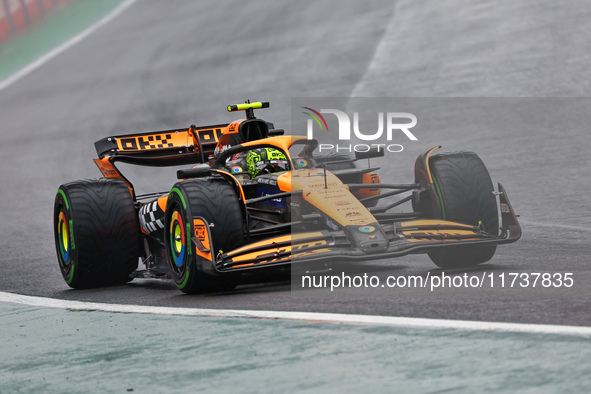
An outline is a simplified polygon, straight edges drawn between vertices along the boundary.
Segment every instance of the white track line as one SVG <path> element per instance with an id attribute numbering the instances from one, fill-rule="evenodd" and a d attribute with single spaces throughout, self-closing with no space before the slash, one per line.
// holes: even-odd
<path id="1" fill-rule="evenodd" d="M 292 312 L 270 311 L 238 310 L 183 308 L 94 303 L 29 296 L 4 292 L 0 292 L 0 302 L 12 303 L 31 306 L 83 311 L 97 311 L 127 313 L 134 313 L 162 315 L 210 317 L 220 318 L 224 317 L 237 318 L 274 319 L 316 322 L 344 323 L 349 324 L 366 324 L 429 329 L 448 329 L 474 331 L 512 332 L 518 333 L 566 335 L 591 337 L 591 327 L 550 325 L 507 323 L 433 319 L 364 315 L 356 315 L 329 313 Z"/>
<path id="2" fill-rule="evenodd" d="M 126 0 L 102 19 L 61 45 L 52 50 L 0 82 L 0 91 L 4 90 L 54 58 L 65 51 L 83 40 L 98 29 L 111 21 L 137 1 L 135 0 Z"/>

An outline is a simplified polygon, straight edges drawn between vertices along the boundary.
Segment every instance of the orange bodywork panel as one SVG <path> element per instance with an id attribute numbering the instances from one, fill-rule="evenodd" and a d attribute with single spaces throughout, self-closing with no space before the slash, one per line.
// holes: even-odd
<path id="1" fill-rule="evenodd" d="M 366 189 L 361 189 L 357 190 L 354 194 L 359 198 L 366 198 L 375 196 L 380 193 L 380 188 L 368 188 Z M 379 176 L 375 171 L 370 173 L 364 173 L 362 179 L 362 183 L 367 184 L 377 184 L 382 183 Z"/>
<path id="2" fill-rule="evenodd" d="M 93 160 L 105 178 L 114 178 L 123 180 L 127 185 L 130 191 L 131 195 L 135 198 L 135 193 L 133 187 L 130 183 L 109 160 L 109 157 L 104 157 L 101 159 L 95 159 Z"/>
<path id="3" fill-rule="evenodd" d="M 305 191 L 303 195 L 304 199 L 313 205 L 317 207 L 334 220 L 344 227 L 349 225 L 360 226 L 376 222 L 375 218 L 367 209 L 345 186 L 336 188 L 324 189 Z"/>
<path id="4" fill-rule="evenodd" d="M 303 190 L 303 198 L 312 205 L 316 207 L 343 226 L 353 225 L 358 226 L 376 222 L 372 214 L 366 208 L 349 190 L 348 186 L 344 184 L 338 177 L 330 172 L 326 171 L 326 180 L 323 170 L 311 169 L 302 169 L 283 174 L 277 178 L 278 186 L 284 191 Z"/>
<path id="5" fill-rule="evenodd" d="M 409 228 L 421 226 L 441 226 L 441 229 L 419 230 L 421 229 L 402 231 L 402 234 L 406 237 L 408 242 L 420 242 L 441 241 L 443 237 L 447 236 L 450 238 L 448 239 L 443 238 L 444 241 L 457 241 L 457 237 L 462 237 L 462 240 L 475 240 L 479 239 L 478 237 L 474 238 L 466 238 L 466 236 L 474 235 L 475 233 L 474 226 L 453 222 L 441 220 L 416 220 L 407 222 L 400 223 L 400 226 Z M 456 227 L 453 229 L 444 229 L 450 226 Z M 457 227 L 465 227 L 466 230 L 457 229 Z M 428 236 L 434 236 L 431 238 Z"/>
<path id="6" fill-rule="evenodd" d="M 200 250 L 199 246 L 195 246 L 195 251 L 197 255 L 209 261 L 213 261 L 213 254 L 211 250 L 210 232 L 206 223 L 201 219 L 197 218 L 193 220 L 193 224 L 194 232 L 193 236 L 197 238 L 201 243 L 205 251 Z"/>
<path id="7" fill-rule="evenodd" d="M 223 134 L 237 134 L 239 131 L 239 125 L 243 122 L 247 120 L 245 119 L 240 119 L 234 121 L 227 126 L 225 132 L 224 130 Z"/>
<path id="8" fill-rule="evenodd" d="M 322 232 L 311 232 L 313 233 L 290 234 L 269 239 L 242 247 L 230 252 L 227 256 L 232 258 L 233 262 L 244 262 L 244 264 L 234 265 L 234 268 L 247 266 L 255 264 L 251 260 L 256 260 L 264 256 L 268 256 L 276 253 L 278 257 L 271 260 L 274 262 L 285 260 L 289 260 L 298 256 L 301 257 L 312 254 L 325 253 L 331 249 L 315 249 L 306 251 L 306 249 L 327 245 L 328 247 L 328 242 L 323 239 L 319 239 L 298 243 L 298 240 L 303 240 L 307 238 L 322 237 Z M 264 246 L 268 246 L 268 248 L 248 253 L 240 254 L 251 249 Z M 291 257 L 280 257 L 279 253 L 290 253 Z M 285 243 L 291 241 L 291 244 L 279 246 L 277 244 Z"/>
<path id="9" fill-rule="evenodd" d="M 246 246 L 238 248 L 227 254 L 228 257 L 236 256 L 243 252 L 252 248 L 268 245 L 272 244 L 273 242 L 277 243 L 286 242 L 291 240 L 291 235 L 287 235 L 279 237 L 270 239 L 259 242 L 252 243 Z M 320 234 L 322 233 L 317 233 Z"/>
<path id="10" fill-rule="evenodd" d="M 124 180 L 124 178 L 116 168 L 109 160 L 109 157 L 105 157 L 102 159 L 95 159 L 93 160 L 105 178 L 116 178 Z"/>
<path id="11" fill-rule="evenodd" d="M 287 154 L 289 154 L 289 149 L 295 141 L 303 140 L 307 140 L 307 137 L 303 136 L 279 136 L 275 137 L 270 137 L 265 139 L 263 144 L 274 146 L 282 150 Z M 240 144 L 245 147 L 255 147 L 261 145 L 261 140 L 250 141 L 250 142 Z"/>
<path id="12" fill-rule="evenodd" d="M 321 232 L 312 232 L 310 233 L 290 234 L 277 237 L 258 242 L 252 243 L 246 246 L 238 248 L 227 254 L 228 257 L 232 257 L 240 254 L 250 249 L 259 247 L 269 245 L 269 250 L 265 250 L 264 252 L 256 252 L 257 255 L 268 253 L 277 249 L 276 247 L 272 246 L 275 243 L 292 242 L 292 247 L 296 250 L 302 249 L 302 245 L 293 244 L 298 241 L 306 238 L 321 237 L 323 236 Z"/>
<path id="13" fill-rule="evenodd" d="M 160 197 L 157 201 L 158 201 L 158 205 L 160 209 L 164 212 L 166 212 L 166 207 L 168 199 L 168 196 L 162 196 L 164 197 Z"/>
<path id="14" fill-rule="evenodd" d="M 316 169 L 302 169 L 284 173 L 277 178 L 277 184 L 282 191 L 311 190 L 322 189 L 326 187 L 330 188 L 341 187 L 349 188 L 336 176 L 327 170 L 326 175 L 326 182 L 324 176 L 324 171 Z"/>
<path id="15" fill-rule="evenodd" d="M 319 255 L 332 252 L 334 250 L 326 248 L 321 249 L 315 249 L 303 252 L 296 253 L 294 249 L 289 249 L 292 251 L 291 255 L 282 257 L 278 257 L 267 261 L 267 263 L 272 263 L 289 262 L 297 259 L 302 258 Z M 254 265 L 261 263 L 249 262 L 244 264 L 234 265 L 233 268 L 240 268 Z M 259 253 L 250 255 L 260 255 Z M 242 260 L 234 259 L 232 260 L 238 261 Z M 246 258 L 245 261 L 249 261 Z M 256 258 L 256 256 L 253 257 Z"/>
<path id="16" fill-rule="evenodd" d="M 457 237 L 463 237 L 462 240 L 465 241 L 473 240 L 477 240 L 480 238 L 464 238 L 465 236 L 474 235 L 474 231 L 454 230 L 431 230 L 427 231 L 419 230 L 413 231 L 403 231 L 402 234 L 407 237 L 406 241 L 411 242 L 428 242 L 435 241 L 439 242 L 443 240 L 444 241 L 457 241 Z M 444 238 L 442 240 L 441 236 L 448 236 L 448 239 Z M 419 236 L 421 238 L 412 238 Z M 430 235 L 433 238 L 429 238 Z"/>

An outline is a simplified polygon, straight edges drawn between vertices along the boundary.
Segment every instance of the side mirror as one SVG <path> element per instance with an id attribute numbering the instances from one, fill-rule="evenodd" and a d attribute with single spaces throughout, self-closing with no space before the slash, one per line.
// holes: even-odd
<path id="1" fill-rule="evenodd" d="M 368 150 L 369 151 L 360 152 L 356 151 L 355 154 L 356 159 L 367 159 L 372 158 L 383 157 L 384 155 L 384 149 L 379 147 L 373 147 Z"/>

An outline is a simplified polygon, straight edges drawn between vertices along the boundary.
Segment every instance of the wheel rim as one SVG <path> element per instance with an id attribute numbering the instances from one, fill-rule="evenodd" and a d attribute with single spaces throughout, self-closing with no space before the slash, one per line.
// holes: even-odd
<path id="1" fill-rule="evenodd" d="M 61 259 L 65 266 L 69 266 L 68 261 L 69 263 L 70 252 L 71 248 L 68 223 L 64 212 L 61 210 L 59 214 L 57 227 L 59 244 L 61 255 Z"/>
<path id="2" fill-rule="evenodd" d="M 59 204 L 57 212 L 57 215 L 55 223 L 56 246 L 58 253 L 58 261 L 64 278 L 67 284 L 72 283 L 74 276 L 74 271 L 75 267 L 74 262 L 74 249 L 73 228 L 72 221 L 68 219 L 68 215 L 63 204 Z"/>
<path id="3" fill-rule="evenodd" d="M 174 210 L 171 217 L 170 228 L 170 236 L 169 243 L 173 261 L 175 262 L 176 267 L 180 272 L 185 260 L 186 246 L 186 240 L 183 220 L 181 215 L 178 210 Z"/>

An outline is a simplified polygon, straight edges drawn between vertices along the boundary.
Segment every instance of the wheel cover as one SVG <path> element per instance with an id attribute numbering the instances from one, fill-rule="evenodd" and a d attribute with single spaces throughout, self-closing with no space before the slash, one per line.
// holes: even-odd
<path id="1" fill-rule="evenodd" d="M 62 260 L 64 264 L 68 262 L 70 255 L 70 241 L 68 225 L 66 217 L 63 211 L 60 211 L 58 221 L 58 227 L 57 225 L 59 244 Z"/>
<path id="2" fill-rule="evenodd" d="M 183 221 L 181 214 L 176 210 L 172 214 L 170 228 L 170 248 L 172 255 L 173 259 L 175 262 L 176 266 L 180 268 L 183 264 L 185 259 L 186 245 L 186 240 Z"/>

